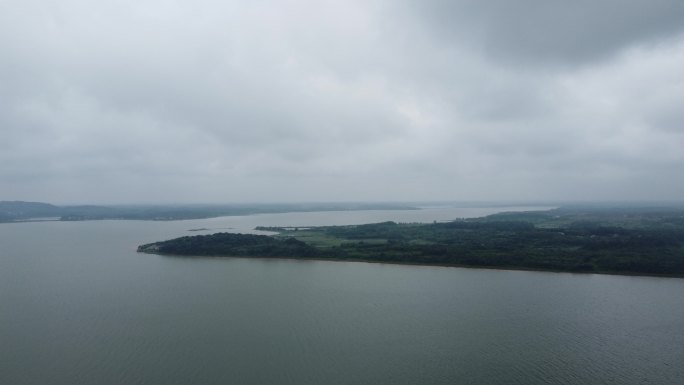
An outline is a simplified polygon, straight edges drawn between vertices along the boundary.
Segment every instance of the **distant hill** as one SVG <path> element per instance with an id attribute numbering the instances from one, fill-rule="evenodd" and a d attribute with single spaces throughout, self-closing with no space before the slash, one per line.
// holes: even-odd
<path id="1" fill-rule="evenodd" d="M 107 219 L 142 220 L 176 220 L 209 218 L 223 216 L 275 213 L 329 211 L 372 210 L 410 210 L 415 208 L 408 205 L 385 203 L 315 203 L 261 204 L 196 204 L 174 205 L 138 205 L 116 206 L 83 205 L 71 206 L 57 206 L 45 203 L 35 202 L 9 201 L 0 201 L 0 222 L 12 222 L 32 220 L 43 218 L 57 218 L 63 221 L 98 220 Z"/>
<path id="2" fill-rule="evenodd" d="M 10 201 L 0 201 L 0 222 L 19 221 L 33 218 L 52 217 L 60 217 L 62 213 L 62 209 L 60 207 L 50 204 L 38 202 Z"/>

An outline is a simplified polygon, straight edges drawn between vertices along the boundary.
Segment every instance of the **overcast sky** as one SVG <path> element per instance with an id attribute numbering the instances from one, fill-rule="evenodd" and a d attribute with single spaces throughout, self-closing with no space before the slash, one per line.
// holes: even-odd
<path id="1" fill-rule="evenodd" d="M 379 0 L 228 1 L 224 0 L 58 0 L 0 0 L 0 200 L 33 200 L 60 203 L 82 203 L 487 200 L 678 200 L 684 198 L 684 1 L 678 0 Z"/>

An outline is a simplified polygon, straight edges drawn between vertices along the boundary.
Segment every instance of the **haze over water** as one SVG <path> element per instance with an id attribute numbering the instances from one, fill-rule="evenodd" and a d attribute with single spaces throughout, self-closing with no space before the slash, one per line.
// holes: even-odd
<path id="1" fill-rule="evenodd" d="M 678 279 L 410 266 L 346 262 L 166 257 L 135 253 L 137 245 L 183 235 L 221 231 L 249 231 L 256 226 L 295 226 L 364 223 L 388 220 L 427 222 L 487 214 L 501 209 L 435 209 L 419 211 L 384 211 L 274 214 L 167 222 L 115 221 L 17 223 L 0 225 L 0 384 L 443 384 L 466 383 L 479 384 L 675 384 L 684 379 L 684 280 Z M 209 231 L 187 232 L 202 227 Z"/>

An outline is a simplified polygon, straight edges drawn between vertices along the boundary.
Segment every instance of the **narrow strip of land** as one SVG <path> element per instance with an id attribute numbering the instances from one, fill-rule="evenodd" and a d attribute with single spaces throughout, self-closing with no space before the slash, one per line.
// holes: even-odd
<path id="1" fill-rule="evenodd" d="M 263 204 L 201 204 L 155 205 L 101 206 L 91 205 L 60 206 L 39 202 L 7 201 L 0 201 L 0 223 L 54 220 L 67 221 L 102 220 L 110 219 L 123 220 L 149 220 L 162 221 L 211 218 L 215 217 L 296 212 L 382 210 L 417 210 L 417 208 L 406 204 L 378 203 L 317 203 Z"/>

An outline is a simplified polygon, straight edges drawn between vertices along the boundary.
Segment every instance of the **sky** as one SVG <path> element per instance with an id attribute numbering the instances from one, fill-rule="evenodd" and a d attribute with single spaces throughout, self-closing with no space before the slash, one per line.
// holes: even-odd
<path id="1" fill-rule="evenodd" d="M 682 200 L 684 193 L 684 2 L 680 0 L 391 0 L 253 0 L 111 0 L 0 0 L 0 200 L 28 200 L 58 203 L 191 203 L 343 201 L 485 201 Z"/>

